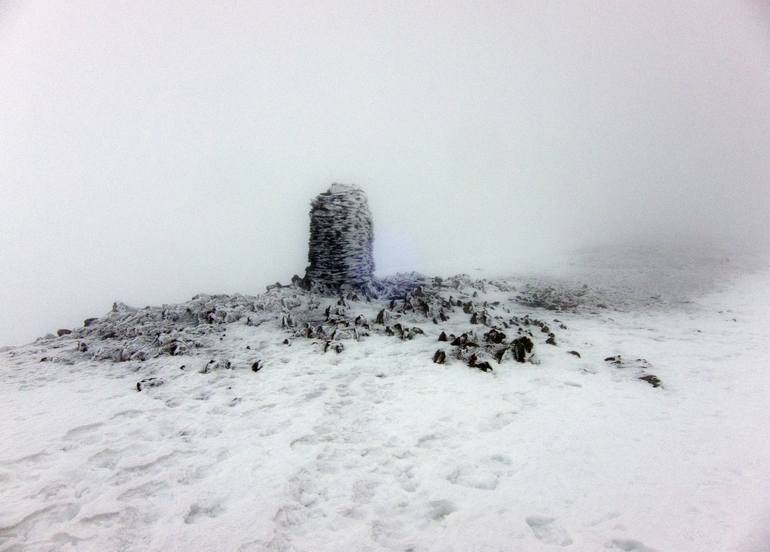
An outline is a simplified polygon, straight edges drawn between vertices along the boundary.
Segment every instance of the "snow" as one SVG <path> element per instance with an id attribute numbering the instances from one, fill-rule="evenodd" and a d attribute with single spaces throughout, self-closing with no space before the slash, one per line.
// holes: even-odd
<path id="1" fill-rule="evenodd" d="M 345 340 L 343 353 L 323 352 L 319 340 L 296 338 L 275 319 L 251 326 L 241 319 L 222 324 L 220 332 L 196 337 L 202 346 L 180 355 L 114 362 L 76 351 L 85 333 L 47 339 L 0 353 L 0 437 L 6 445 L 0 449 L 0 550 L 450 551 L 762 551 L 770 548 L 770 511 L 765 493 L 770 484 L 770 269 L 764 259 L 748 271 L 735 259 L 671 257 L 642 252 L 632 260 L 627 252 L 607 252 L 582 264 L 562 263 L 547 276 L 508 279 L 516 288 L 578 280 L 608 306 L 557 313 L 516 303 L 514 296 L 491 285 L 477 299 L 498 300 L 514 314 L 563 323 L 553 347 L 536 331 L 535 362 L 492 362 L 493 372 L 477 371 L 451 355 L 445 366 L 430 362 L 437 348 L 452 349 L 436 339 L 441 330 L 458 335 L 472 328 L 462 311 L 439 324 L 409 320 L 426 332 L 408 341 L 374 331 L 367 338 Z M 360 301 L 349 306 L 373 321 L 379 305 Z M 137 381 L 155 376 L 164 384 L 136 391 Z M 203 369 L 211 358 L 230 360 L 232 368 Z M 663 381 L 658 389 L 637 377 L 652 372 Z M 254 360 L 263 360 L 264 369 L 251 371 Z M 604 360 L 617 354 L 624 360 L 617 364 Z"/>

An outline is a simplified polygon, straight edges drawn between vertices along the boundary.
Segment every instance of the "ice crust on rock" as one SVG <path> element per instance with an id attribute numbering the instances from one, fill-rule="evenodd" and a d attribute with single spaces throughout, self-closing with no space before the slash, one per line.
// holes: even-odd
<path id="1" fill-rule="evenodd" d="M 373 238 L 373 225 L 366 195 L 358 186 L 335 183 L 325 192 L 318 195 L 312 203 L 310 214 L 310 232 L 308 258 L 308 264 L 304 281 L 306 286 L 316 289 L 333 291 L 345 287 L 349 287 L 369 292 L 373 283 L 374 262 L 372 250 Z"/>
<path id="2" fill-rule="evenodd" d="M 55 344 L 61 355 L 44 357 L 46 362 L 67 362 L 84 359 L 118 362 L 143 361 L 163 356 L 210 356 L 212 347 L 226 335 L 230 328 L 264 326 L 283 332 L 282 342 L 288 345 L 298 339 L 316 343 L 319 353 L 344 351 L 343 340 L 361 341 L 371 335 L 395 337 L 403 341 L 427 338 L 442 331 L 449 342 L 448 356 L 474 368 L 489 370 L 506 360 L 523 362 L 531 357 L 532 345 L 526 351 L 517 349 L 522 339 L 544 340 L 553 333 L 545 333 L 546 323 L 526 315 L 522 317 L 512 313 L 514 285 L 504 280 L 475 280 L 463 274 L 447 278 L 432 278 L 409 272 L 372 281 L 378 297 L 373 297 L 351 288 L 334 296 L 319 293 L 314 289 L 306 289 L 298 283 L 268 286 L 267 292 L 257 296 L 199 294 L 186 303 L 136 308 L 117 301 L 102 318 L 89 318 L 83 326 L 63 335 L 40 338 L 36 343 L 42 346 Z M 489 301 L 488 294 L 504 300 Z M 515 353 L 506 355 L 508 349 Z"/>
<path id="3" fill-rule="evenodd" d="M 519 312 L 521 300 L 518 294 L 522 288 L 537 289 L 536 284 L 512 279 L 475 279 L 463 274 L 445 278 L 429 277 L 416 273 L 404 273 L 371 280 L 366 290 L 349 286 L 334 288 L 325 285 L 306 287 L 303 281 L 295 278 L 292 283 L 269 285 L 265 293 L 256 296 L 199 294 L 185 303 L 136 308 L 117 301 L 102 318 L 88 318 L 83 325 L 59 336 L 51 335 L 38 339 L 38 345 L 56 344 L 61 354 L 40 356 L 47 362 L 68 363 L 78 359 L 119 362 L 143 361 L 162 356 L 203 356 L 232 327 L 265 325 L 283 332 L 287 344 L 298 338 L 316 343 L 319 352 L 343 352 L 345 340 L 362 340 L 371 335 L 384 335 L 409 341 L 443 333 L 448 342 L 445 361 L 458 360 L 472 368 L 487 369 L 511 361 L 534 361 L 532 342 L 538 345 L 555 336 L 556 319 L 550 326 L 541 320 Z M 592 301 L 585 304 L 570 304 L 575 309 L 596 310 Z M 586 293 L 581 299 L 594 296 Z"/>

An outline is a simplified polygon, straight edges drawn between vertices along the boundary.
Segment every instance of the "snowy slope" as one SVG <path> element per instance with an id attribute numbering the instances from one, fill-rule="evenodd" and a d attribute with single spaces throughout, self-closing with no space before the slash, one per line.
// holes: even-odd
<path id="1" fill-rule="evenodd" d="M 345 340 L 342 353 L 322 352 L 324 340 L 297 338 L 273 318 L 253 326 L 241 319 L 217 326 L 217 332 L 198 337 L 199 348 L 123 362 L 97 359 L 91 341 L 87 353 L 77 351 L 79 338 L 51 338 L 1 353 L 0 382 L 0 550 L 479 551 L 761 551 L 770 549 L 770 425 L 770 269 L 739 274 L 699 260 L 642 255 L 631 268 L 614 251 L 607 260 L 553 272 L 548 282 L 566 281 L 567 272 L 599 290 L 590 308 L 558 313 L 521 304 L 514 298 L 528 287 L 543 291 L 543 277 L 507 280 L 517 291 L 504 292 L 490 284 L 475 300 L 497 301 L 514 316 L 529 315 L 557 327 L 556 346 L 544 344 L 545 334 L 535 333 L 534 362 L 505 361 L 486 373 L 450 355 L 445 366 L 430 361 L 437 348 L 452 349 L 436 339 L 441 330 L 458 335 L 473 328 L 462 310 L 440 324 L 403 315 L 426 333 L 407 340 L 373 331 L 367 338 Z M 362 302 L 349 305 L 373 321 L 380 304 Z M 646 372 L 658 376 L 664 386 L 656 388 L 637 378 Z M 155 377 L 164 384 L 137 391 L 137 382 Z M 210 360 L 227 358 L 232 369 L 208 366 Z M 251 368 L 257 358 L 265 366 L 255 373 Z M 621 363 L 604 361 L 619 354 Z"/>

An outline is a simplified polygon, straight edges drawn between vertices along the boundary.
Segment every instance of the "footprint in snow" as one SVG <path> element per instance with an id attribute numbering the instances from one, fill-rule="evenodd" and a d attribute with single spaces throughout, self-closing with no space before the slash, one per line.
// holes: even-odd
<path id="1" fill-rule="evenodd" d="M 396 476 L 399 486 L 404 490 L 408 492 L 415 492 L 420 484 L 416 477 L 413 464 L 409 464 L 397 468 L 398 472 Z"/>
<path id="2" fill-rule="evenodd" d="M 120 502 L 127 502 L 136 500 L 144 502 L 153 497 L 158 496 L 161 492 L 165 492 L 169 487 L 167 482 L 160 480 L 150 480 L 142 484 L 127 489 L 117 496 L 117 500 Z"/>
<path id="3" fill-rule="evenodd" d="M 457 506 L 452 502 L 448 500 L 437 500 L 428 502 L 429 507 L 428 518 L 437 521 L 441 521 L 449 515 L 457 510 Z"/>
<path id="4" fill-rule="evenodd" d="M 504 474 L 507 475 L 511 475 L 510 469 L 513 464 L 513 460 L 508 456 L 504 454 L 493 454 L 486 458 L 484 461 L 492 470 L 500 475 Z"/>
<path id="5" fill-rule="evenodd" d="M 43 463 L 49 459 L 50 454 L 44 450 L 29 455 L 1 462 L 0 465 L 9 466 L 22 465 L 20 466 L 33 465 L 38 465 Z"/>
<path id="6" fill-rule="evenodd" d="M 641 542 L 633 539 L 614 539 L 606 545 L 612 550 L 617 550 L 625 552 L 656 552 L 658 551 L 645 545 Z"/>
<path id="7" fill-rule="evenodd" d="M 303 398 L 304 401 L 308 401 L 320 397 L 326 390 L 326 385 L 321 385 L 315 389 L 306 393 Z"/>
<path id="8" fill-rule="evenodd" d="M 376 489 L 381 483 L 374 479 L 362 479 L 354 482 L 352 489 L 352 501 L 357 504 L 365 504 L 371 502 L 375 495 Z"/>
<path id="9" fill-rule="evenodd" d="M 119 511 L 111 511 L 80 518 L 79 523 L 89 526 L 94 526 L 100 528 L 108 528 L 114 526 L 121 514 Z"/>
<path id="10" fill-rule="evenodd" d="M 74 519 L 79 512 L 80 506 L 74 503 L 61 503 L 38 509 L 27 515 L 15 524 L 8 526 L 0 526 L 0 543 L 4 542 L 4 537 L 16 537 L 24 541 L 33 536 L 40 528 L 57 526 Z"/>
<path id="11" fill-rule="evenodd" d="M 286 528 L 295 527 L 304 523 L 307 519 L 307 515 L 304 510 L 304 507 L 297 505 L 291 504 L 279 508 L 273 518 L 274 522 L 281 527 Z"/>
<path id="12" fill-rule="evenodd" d="M 573 541 L 566 531 L 554 518 L 543 516 L 534 515 L 526 518 L 526 522 L 529 526 L 537 539 L 546 544 L 553 544 L 563 546 L 571 545 Z"/>
<path id="13" fill-rule="evenodd" d="M 480 460 L 478 464 L 464 464 L 457 467 L 447 478 L 448 481 L 457 485 L 485 490 L 492 490 L 496 489 L 499 482 L 502 478 L 511 476 L 514 472 L 513 463 L 512 459 L 508 456 L 504 454 L 493 454 Z"/>
<path id="14" fill-rule="evenodd" d="M 184 519 L 185 524 L 194 524 L 202 518 L 216 518 L 225 510 L 219 502 L 204 502 L 203 504 L 195 503 L 191 505 L 189 510 Z"/>
<path id="15" fill-rule="evenodd" d="M 457 485 L 484 490 L 495 490 L 498 484 L 498 476 L 485 466 L 466 464 L 457 468 L 445 478 L 451 483 Z"/>
<path id="16" fill-rule="evenodd" d="M 318 438 L 316 434 L 307 434 L 293 440 L 289 444 L 290 448 L 295 448 L 298 446 L 318 445 Z"/>
<path id="17" fill-rule="evenodd" d="M 500 412 L 478 424 L 478 430 L 482 432 L 490 432 L 500 430 L 511 424 L 515 420 L 517 413 L 516 411 L 506 411 L 504 412 Z"/>
<path id="18" fill-rule="evenodd" d="M 418 438 L 416 446 L 419 447 L 431 447 L 435 445 L 437 441 L 443 440 L 443 436 L 435 433 L 429 433 Z"/>
<path id="19" fill-rule="evenodd" d="M 67 444 L 63 445 L 62 450 L 67 451 L 75 449 L 82 445 L 90 445 L 98 443 L 102 438 L 102 434 L 96 431 L 104 425 L 101 423 L 94 423 L 77 427 L 76 427 L 66 432 L 63 439 Z"/>
<path id="20" fill-rule="evenodd" d="M 124 417 L 131 419 L 135 418 L 143 414 L 145 411 L 140 410 L 136 409 L 131 409 L 123 411 L 114 414 L 110 419 L 113 420 Z"/>
<path id="21" fill-rule="evenodd" d="M 39 489 L 31 498 L 40 499 L 48 501 L 52 501 L 52 499 L 58 499 L 69 489 L 69 485 L 62 482 L 52 482 Z"/>
<path id="22" fill-rule="evenodd" d="M 106 448 L 88 457 L 87 462 L 98 468 L 103 468 L 112 470 L 116 467 L 120 459 L 122 452 L 126 450 L 125 448 L 118 450 Z"/>

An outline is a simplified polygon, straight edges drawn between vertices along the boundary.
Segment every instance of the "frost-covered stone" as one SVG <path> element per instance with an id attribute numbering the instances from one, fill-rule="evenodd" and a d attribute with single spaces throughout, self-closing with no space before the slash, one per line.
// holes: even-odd
<path id="1" fill-rule="evenodd" d="M 372 250 L 373 238 L 373 225 L 365 192 L 356 186 L 340 184 L 333 184 L 327 191 L 317 196 L 312 204 L 310 214 L 310 232 L 308 258 L 308 264 L 304 281 L 305 286 L 320 291 L 333 292 L 347 287 L 362 290 L 365 294 L 372 290 L 373 282 L 374 263 Z"/>
<path id="2" fill-rule="evenodd" d="M 475 369 L 492 372 L 492 364 L 539 363 L 533 352 L 535 342 L 548 343 L 556 339 L 549 324 L 528 314 L 518 316 L 512 313 L 517 298 L 514 281 L 477 279 L 464 275 L 441 278 L 409 273 L 371 280 L 367 291 L 346 283 L 335 289 L 329 284 L 307 287 L 304 280 L 269 286 L 266 292 L 258 296 L 201 294 L 182 304 L 136 308 L 117 302 L 104 317 L 89 320 L 89 324 L 73 330 L 71 335 L 43 338 L 37 342 L 44 347 L 53 345 L 61 350 L 60 356 L 44 358 L 49 362 L 67 364 L 75 357 L 116 362 L 144 362 L 162 356 L 205 358 L 199 371 L 205 373 L 228 369 L 250 368 L 254 372 L 262 370 L 264 358 L 222 358 L 222 343 L 230 333 L 253 336 L 274 335 L 275 341 L 290 344 L 296 340 L 310 340 L 309 346 L 316 351 L 343 354 L 347 349 L 345 341 L 360 341 L 374 335 L 389 337 L 405 342 L 427 335 L 448 345 L 434 356 L 434 363 L 443 364 L 454 358 Z M 244 342 L 244 350 L 251 350 L 251 345 Z M 334 296 L 320 291 L 335 291 Z M 564 325 L 554 318 L 554 324 Z"/>

